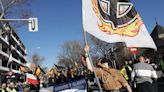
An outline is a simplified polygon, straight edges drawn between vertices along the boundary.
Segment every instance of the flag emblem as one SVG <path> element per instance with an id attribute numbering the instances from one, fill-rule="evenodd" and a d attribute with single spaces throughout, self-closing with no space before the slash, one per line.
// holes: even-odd
<path id="1" fill-rule="evenodd" d="M 84 31 L 85 31 L 96 37 L 101 40 L 111 43 L 120 42 L 125 42 L 126 46 L 129 47 L 140 47 L 145 48 L 143 47 L 157 49 L 155 44 L 149 33 L 139 14 L 135 9 L 133 5 L 130 1 L 131 0 L 82 0 L 83 24 Z"/>
<path id="2" fill-rule="evenodd" d="M 142 27 L 143 22 L 140 17 L 139 14 L 138 15 L 136 11 L 133 7 L 133 4 L 130 2 L 119 2 L 119 0 L 92 0 L 92 4 L 95 15 L 96 13 L 97 19 L 97 23 L 99 27 L 99 29 L 103 32 L 107 33 L 109 35 L 117 34 L 117 35 L 133 37 L 137 35 L 139 33 L 140 29 L 141 25 Z"/>

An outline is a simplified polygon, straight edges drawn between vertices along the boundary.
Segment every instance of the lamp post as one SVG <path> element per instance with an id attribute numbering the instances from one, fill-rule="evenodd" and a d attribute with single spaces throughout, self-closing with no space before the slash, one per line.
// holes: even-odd
<path id="1" fill-rule="evenodd" d="M 34 32 L 38 31 L 38 19 L 35 17 L 27 19 L 2 19 L 1 17 L 0 21 L 28 21 L 29 29 L 30 32 Z M 2 1 L 3 0 L 0 0 L 0 4 L 2 12 L 0 13 L 4 13 L 4 7 Z"/>
<path id="2" fill-rule="evenodd" d="M 36 17 L 25 19 L 4 19 L 4 16 L 5 12 L 2 0 L 0 0 L 0 7 L 1 5 L 0 9 L 1 7 L 1 12 L 0 21 L 5 21 L 9 22 L 10 21 L 15 21 L 13 22 L 18 21 L 25 21 L 26 22 L 27 20 L 28 24 L 28 27 L 30 32 L 37 32 L 38 30 L 38 19 Z M 9 65 L 11 62 L 12 64 L 12 50 L 11 46 L 9 47 L 10 49 L 9 59 L 7 63 L 7 68 L 9 68 L 9 73 L 10 71 L 12 74 L 11 67 L 12 69 L 12 65 L 10 65 L 10 68 Z"/>
<path id="3" fill-rule="evenodd" d="M 29 31 L 32 32 L 37 32 L 38 30 L 38 19 L 36 18 L 30 18 L 28 19 L 0 19 L 0 21 L 28 21 L 29 27 Z M 7 64 L 7 68 L 8 66 L 10 62 L 8 62 Z M 9 57 L 9 61 L 11 57 L 12 58 L 10 55 Z M 11 47 L 11 46 L 10 45 L 10 47 Z M 11 67 L 10 66 L 10 68 L 11 68 Z"/>
<path id="4" fill-rule="evenodd" d="M 37 32 L 38 30 L 38 19 L 35 17 L 27 19 L 0 19 L 0 21 L 28 21 L 29 29 L 30 32 Z"/>

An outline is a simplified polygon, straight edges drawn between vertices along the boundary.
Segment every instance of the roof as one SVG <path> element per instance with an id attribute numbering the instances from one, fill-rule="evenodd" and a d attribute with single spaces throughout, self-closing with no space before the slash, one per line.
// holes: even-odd
<path id="1" fill-rule="evenodd" d="M 151 34 L 151 35 L 154 39 L 154 36 L 158 36 L 160 34 L 164 33 L 164 27 L 158 24 L 157 23 Z"/>
<path id="2" fill-rule="evenodd" d="M 151 34 L 151 36 L 155 42 L 158 48 L 159 47 L 164 46 L 164 27 L 160 25 L 157 23 Z"/>

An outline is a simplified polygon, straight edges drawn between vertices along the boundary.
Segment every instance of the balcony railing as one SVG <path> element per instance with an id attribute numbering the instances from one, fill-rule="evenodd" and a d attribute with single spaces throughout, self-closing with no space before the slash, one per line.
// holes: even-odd
<path id="1" fill-rule="evenodd" d="M 0 39 L 8 45 L 9 45 L 9 42 L 6 40 L 1 36 L 0 35 Z"/>
<path id="2" fill-rule="evenodd" d="M 20 45 L 20 47 L 24 52 L 25 50 L 22 46 L 22 45 L 13 35 L 12 33 L 11 36 L 18 45 L 19 47 Z"/>
<path id="3" fill-rule="evenodd" d="M 20 57 L 22 57 L 26 62 L 26 60 L 25 56 L 21 53 L 20 54 L 20 50 L 19 52 L 12 44 L 11 47 Z"/>

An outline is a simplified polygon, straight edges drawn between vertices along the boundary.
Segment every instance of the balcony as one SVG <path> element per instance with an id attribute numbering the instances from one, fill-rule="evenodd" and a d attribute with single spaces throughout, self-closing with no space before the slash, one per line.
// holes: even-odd
<path id="1" fill-rule="evenodd" d="M 3 57 L 9 58 L 9 55 L 4 52 L 0 50 L 0 55 Z"/>
<path id="2" fill-rule="evenodd" d="M 9 45 L 9 43 L 6 39 L 5 41 L 5 38 L 2 37 L 4 36 L 0 36 L 1 41 L 8 45 Z"/>
<path id="3" fill-rule="evenodd" d="M 12 39 L 15 41 L 18 46 L 20 46 L 20 47 L 25 53 L 25 48 L 23 48 L 23 47 L 19 40 L 17 40 L 15 36 L 12 34 L 11 35 Z"/>
<path id="4" fill-rule="evenodd" d="M 26 65 L 23 63 L 19 60 L 13 57 L 12 56 L 12 60 L 17 63 L 22 65 Z"/>
<path id="5" fill-rule="evenodd" d="M 1 66 L 0 65 L 0 70 L 7 71 L 9 71 L 9 68 Z M 12 72 L 20 74 L 20 71 L 11 69 Z"/>
<path id="6" fill-rule="evenodd" d="M 1 66 L 0 65 L 0 70 L 7 71 L 9 71 L 9 68 Z"/>
<path id="7" fill-rule="evenodd" d="M 9 59 L 10 55 L 0 50 L 0 57 L 3 58 Z M 12 57 L 11 61 L 17 62 L 18 64 L 25 65 L 24 63 L 26 63 L 26 59 L 25 61 L 24 59 L 25 62 L 23 63 L 22 64 L 21 60 L 17 59 L 13 57 Z"/>
<path id="8" fill-rule="evenodd" d="M 17 57 L 19 57 L 23 58 L 25 62 L 27 61 L 24 55 L 19 51 L 12 45 L 11 44 L 11 48 L 14 52 L 15 53 L 19 56 Z"/>

